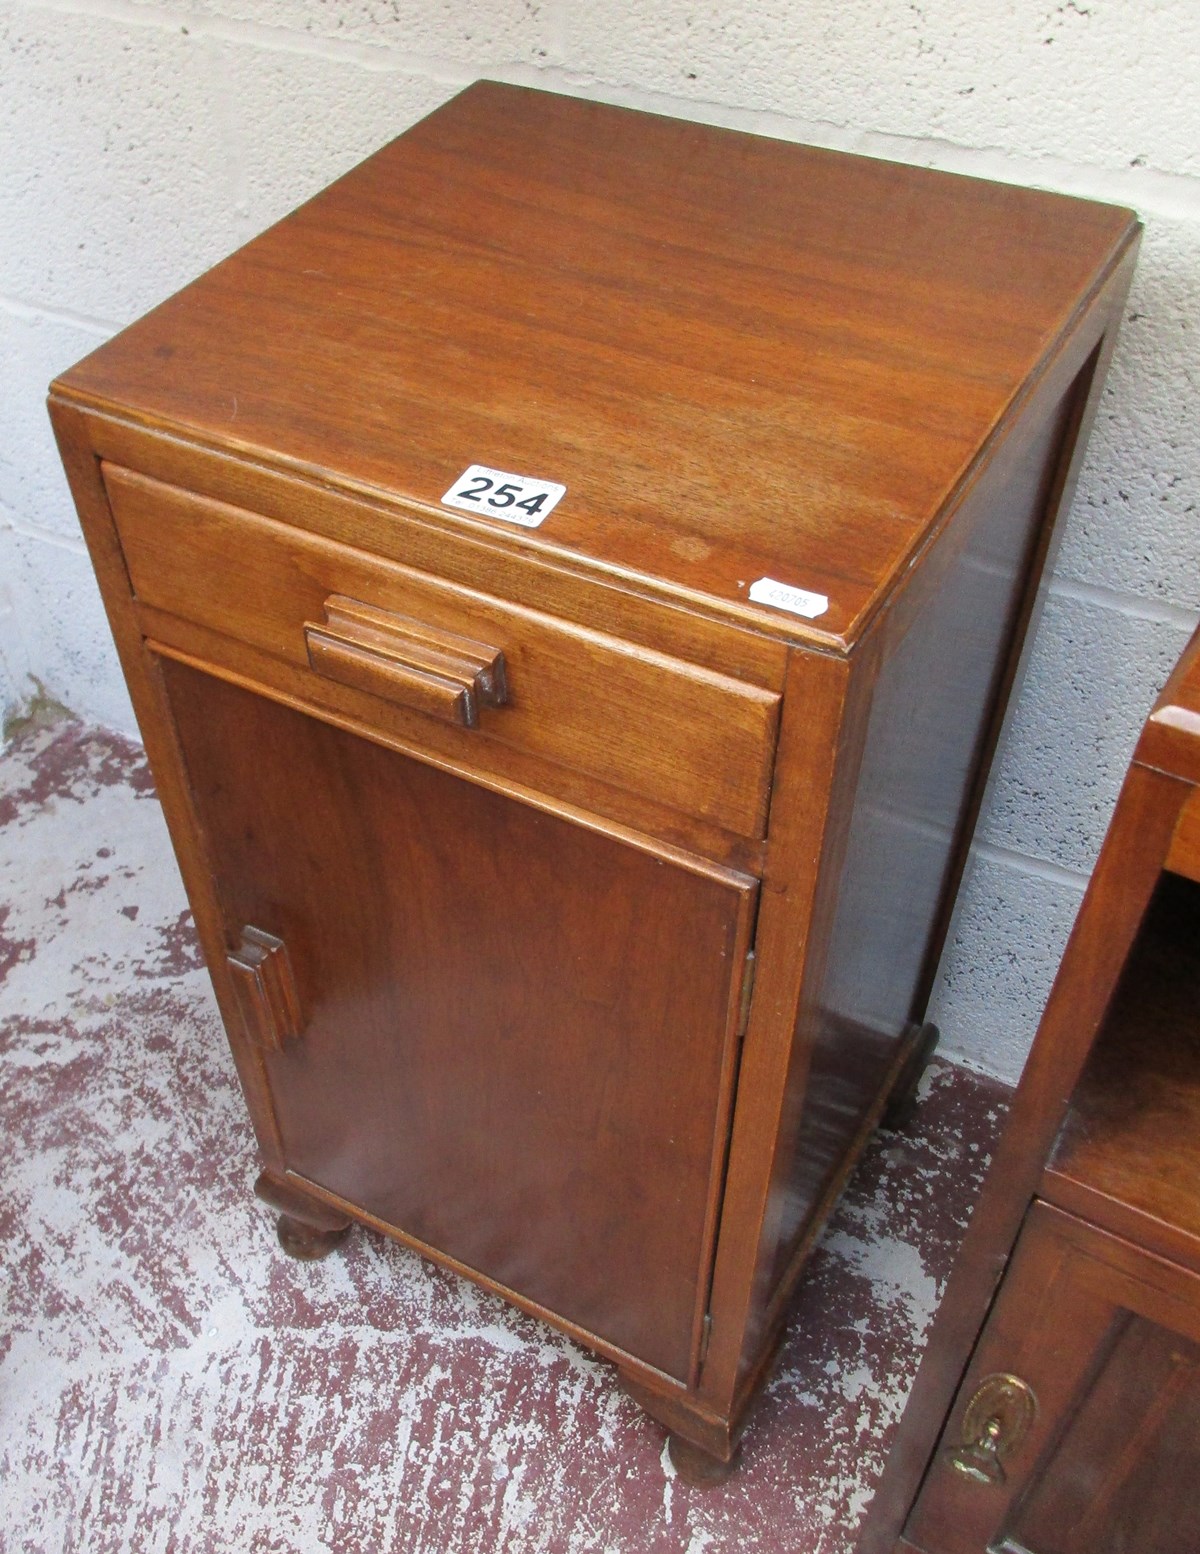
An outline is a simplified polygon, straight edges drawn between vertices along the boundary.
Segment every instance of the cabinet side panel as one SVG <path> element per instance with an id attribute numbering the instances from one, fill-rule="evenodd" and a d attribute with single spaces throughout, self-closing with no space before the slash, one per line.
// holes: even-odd
<path id="1" fill-rule="evenodd" d="M 264 1163 L 282 1169 L 278 1132 L 266 1085 L 261 1054 L 233 1024 L 237 998 L 225 969 L 222 927 L 211 884 L 211 868 L 196 817 L 156 662 L 144 647 L 129 578 L 94 447 L 95 420 L 52 395 L 48 406 L 58 445 L 144 742 L 146 751 L 217 998 L 231 1036 L 231 1047 Z"/>
<path id="2" fill-rule="evenodd" d="M 786 1177 L 780 1181 L 775 1281 L 784 1275 L 814 1211 L 886 1081 L 904 1031 L 923 1017 L 924 969 L 957 881 L 959 857 L 973 819 L 974 798 L 990 753 L 993 724 L 1007 686 L 1009 660 L 1023 623 L 1029 573 L 1038 552 L 1042 524 L 1076 398 L 1071 391 L 1023 435 L 1015 433 L 972 490 L 918 584 L 925 604 L 920 610 L 904 599 L 880 628 L 891 635 L 876 681 L 827 959 L 819 995 L 800 1012 L 812 1035 L 798 1042 L 789 1087 L 801 1107 Z"/>

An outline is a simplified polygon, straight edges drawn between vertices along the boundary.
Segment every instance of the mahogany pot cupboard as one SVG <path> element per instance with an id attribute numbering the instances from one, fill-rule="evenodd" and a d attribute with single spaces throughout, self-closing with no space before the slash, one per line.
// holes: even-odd
<path id="1" fill-rule="evenodd" d="M 1033 1554 L 1197 1554 L 1200 1536 L 1200 639 L 1197 633 L 1146 723 L 921 1368 L 860 1547 L 862 1554 L 983 1554 L 992 1549 Z"/>
<path id="2" fill-rule="evenodd" d="M 1130 277 L 1139 228 L 1126 210 L 832 153 L 512 87 L 478 83 L 100 349 L 53 384 L 50 409 L 241 1078 L 285 1249 L 318 1256 L 355 1220 L 459 1271 L 612 1359 L 630 1393 L 669 1429 L 681 1472 L 719 1474 L 730 1462 L 814 1237 L 885 1105 L 911 1091 L 932 1036 L 922 1020 L 973 820 L 1058 510 L 1068 498 Z"/>

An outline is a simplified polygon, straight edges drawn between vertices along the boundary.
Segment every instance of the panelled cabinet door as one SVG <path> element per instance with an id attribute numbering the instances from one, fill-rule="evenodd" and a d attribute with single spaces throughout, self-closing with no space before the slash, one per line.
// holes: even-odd
<path id="1" fill-rule="evenodd" d="M 684 1381 L 693 1373 L 704 1311 L 736 1053 L 739 997 L 757 890 L 750 877 L 544 812 L 175 662 L 162 661 L 162 673 L 214 873 L 248 1039 L 260 1048 L 287 1169 L 616 1347 Z"/>
<path id="2" fill-rule="evenodd" d="M 985 1550 L 1026 1551 L 1030 1554 L 1195 1554 L 1200 1548 L 1200 1278 L 1042 1203 L 1034 1204 L 905 1533 L 906 1546 L 943 1554 L 984 1554 Z"/>

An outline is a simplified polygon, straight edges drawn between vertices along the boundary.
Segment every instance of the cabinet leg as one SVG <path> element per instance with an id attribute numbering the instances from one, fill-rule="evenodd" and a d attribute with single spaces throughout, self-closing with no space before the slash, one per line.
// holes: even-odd
<path id="1" fill-rule="evenodd" d="M 306 1193 L 298 1184 L 264 1171 L 255 1184 L 255 1195 L 278 1211 L 277 1232 L 279 1244 L 288 1255 L 303 1261 L 315 1261 L 327 1256 L 344 1238 L 350 1226 L 349 1218 Z"/>
<path id="2" fill-rule="evenodd" d="M 927 1023 L 917 1031 L 908 1057 L 898 1075 L 879 1124 L 883 1130 L 898 1131 L 910 1126 L 915 1114 L 919 1084 L 938 1043 L 940 1034 L 935 1024 Z"/>
<path id="3" fill-rule="evenodd" d="M 671 1461 L 680 1479 L 692 1486 L 700 1488 L 713 1487 L 726 1481 L 736 1469 L 740 1455 L 740 1444 L 734 1448 L 733 1454 L 727 1461 L 716 1457 L 680 1435 L 671 1432 L 668 1449 Z"/>
<path id="4" fill-rule="evenodd" d="M 304 1261 L 316 1261 L 325 1257 L 338 1246 L 348 1233 L 349 1224 L 334 1230 L 319 1229 L 294 1218 L 288 1214 L 282 1212 L 277 1219 L 277 1234 L 280 1246 L 291 1257 Z"/>
<path id="5" fill-rule="evenodd" d="M 728 1418 L 711 1411 L 692 1396 L 681 1392 L 666 1394 L 654 1390 L 642 1380 L 619 1369 L 618 1376 L 623 1390 L 648 1414 L 667 1429 L 669 1438 L 669 1455 L 679 1477 L 690 1485 L 705 1487 L 721 1483 L 734 1471 L 740 1452 L 740 1423 L 735 1429 Z"/>

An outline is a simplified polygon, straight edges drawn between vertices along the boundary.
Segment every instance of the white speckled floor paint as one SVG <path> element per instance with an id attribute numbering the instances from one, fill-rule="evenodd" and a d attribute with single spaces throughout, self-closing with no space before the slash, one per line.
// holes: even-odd
<path id="1" fill-rule="evenodd" d="M 617 1390 L 611 1370 L 542 1326 L 381 1238 L 356 1230 L 341 1252 L 316 1266 L 293 1263 L 277 1249 L 270 1213 L 252 1198 L 255 1152 L 156 802 L 137 751 L 108 735 L 66 724 L 24 735 L 0 760 L 0 1226 L 6 1256 L 0 1358 L 0 1546 L 4 1551 L 286 1554 L 676 1554 L 841 1554 L 852 1546 L 1003 1109 L 1006 1091 L 945 1064 L 933 1067 L 915 1130 L 873 1145 L 811 1265 L 781 1367 L 754 1419 L 738 1474 L 719 1490 L 694 1491 L 673 1476 L 660 1430 Z"/>

